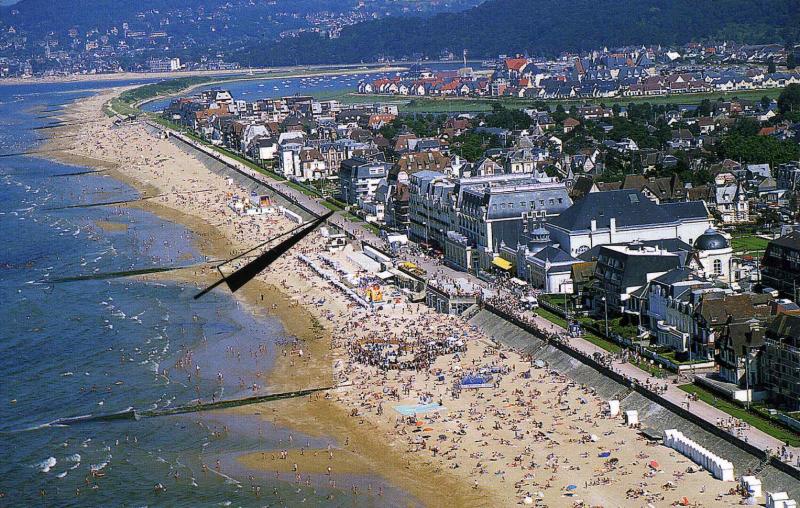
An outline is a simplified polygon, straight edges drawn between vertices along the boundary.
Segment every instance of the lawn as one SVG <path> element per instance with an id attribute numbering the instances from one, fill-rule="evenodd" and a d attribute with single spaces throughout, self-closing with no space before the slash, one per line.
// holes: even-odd
<path id="1" fill-rule="evenodd" d="M 731 245 L 735 253 L 740 254 L 748 253 L 765 250 L 769 241 L 760 237 L 752 235 L 744 235 L 742 236 L 734 236 L 731 241 Z"/>
<path id="2" fill-rule="evenodd" d="M 475 98 L 463 97 L 426 97 L 367 94 L 359 95 L 352 92 L 334 93 L 328 96 L 345 103 L 373 102 L 396 103 L 402 112 L 418 112 L 441 113 L 467 111 L 472 112 L 491 111 L 494 104 L 500 104 L 508 108 L 519 109 L 533 106 L 537 99 L 526 99 L 511 97 L 492 98 L 488 97 Z M 714 101 L 720 98 L 728 100 L 733 98 L 758 100 L 765 96 L 772 98 L 777 98 L 782 89 L 767 89 L 763 90 L 738 91 L 725 93 L 717 92 L 694 94 L 678 94 L 666 96 L 599 98 L 589 98 L 574 100 L 543 100 L 552 110 L 560 103 L 566 108 L 571 104 L 604 104 L 609 107 L 616 103 L 623 107 L 631 103 L 670 104 L 698 104 L 705 99 Z"/>
<path id="3" fill-rule="evenodd" d="M 598 336 L 585 330 L 582 338 L 609 352 L 614 353 L 621 351 L 622 347 L 619 345 L 613 342 Z M 567 327 L 567 323 L 565 319 L 541 307 L 536 310 L 536 314 L 559 326 L 566 329 Z"/>
<path id="4" fill-rule="evenodd" d="M 800 435 L 773 422 L 766 418 L 753 413 L 741 406 L 730 401 L 724 400 L 705 389 L 696 385 L 690 384 L 686 384 L 679 387 L 682 390 L 695 395 L 702 401 L 719 409 L 788 444 L 791 446 L 800 446 Z"/>

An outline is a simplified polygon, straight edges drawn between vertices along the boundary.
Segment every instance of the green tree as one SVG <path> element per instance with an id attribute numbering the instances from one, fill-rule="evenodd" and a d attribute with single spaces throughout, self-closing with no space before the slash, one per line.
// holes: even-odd
<path id="1" fill-rule="evenodd" d="M 797 64 L 797 58 L 795 54 L 794 50 L 793 50 L 788 53 L 786 60 L 786 66 L 788 70 L 792 70 L 796 68 Z"/>
<path id="2" fill-rule="evenodd" d="M 772 74 L 776 72 L 776 68 L 773 57 L 770 57 L 767 61 L 767 72 L 768 74 Z"/>
<path id="3" fill-rule="evenodd" d="M 800 84 L 793 83 L 784 88 L 778 99 L 778 106 L 782 114 L 792 113 L 797 111 L 800 112 Z"/>

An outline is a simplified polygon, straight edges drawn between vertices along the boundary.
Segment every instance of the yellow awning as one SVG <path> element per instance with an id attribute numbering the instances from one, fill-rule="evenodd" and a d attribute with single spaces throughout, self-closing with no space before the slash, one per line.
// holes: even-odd
<path id="1" fill-rule="evenodd" d="M 492 264 L 493 264 L 503 270 L 509 270 L 512 268 L 512 264 L 508 261 L 500 257 L 497 257 L 493 259 Z"/>

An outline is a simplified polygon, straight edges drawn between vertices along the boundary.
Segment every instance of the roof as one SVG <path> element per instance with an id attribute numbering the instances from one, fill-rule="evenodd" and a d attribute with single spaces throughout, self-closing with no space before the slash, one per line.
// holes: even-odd
<path id="1" fill-rule="evenodd" d="M 681 263 L 680 257 L 676 254 L 663 252 L 659 250 L 647 251 L 633 251 L 614 248 L 614 246 L 602 246 L 596 270 L 599 279 L 604 280 L 603 275 L 599 272 L 607 267 L 615 271 L 621 272 L 616 280 L 621 288 L 640 287 L 648 282 L 648 278 L 651 274 L 667 272 L 679 267 Z M 609 260 L 619 260 L 619 263 L 603 262 L 603 255 Z"/>
<path id="2" fill-rule="evenodd" d="M 552 263 L 566 263 L 579 261 L 563 250 L 552 246 L 548 246 L 532 256 L 535 258 L 544 261 L 548 261 Z"/>
<path id="3" fill-rule="evenodd" d="M 728 294 L 708 293 L 702 300 L 697 309 L 697 313 L 711 326 L 724 324 L 729 321 L 745 321 L 754 317 L 759 317 L 766 319 L 770 313 L 770 309 L 767 303 L 772 299 L 771 295 L 750 293 L 734 294 Z"/>
<path id="4" fill-rule="evenodd" d="M 597 229 L 606 229 L 610 227 L 610 219 L 615 218 L 617 228 L 639 227 L 654 224 L 671 224 L 684 220 L 708 219 L 708 213 L 703 202 L 687 202 L 656 204 L 644 196 L 641 192 L 632 190 L 615 190 L 610 191 L 590 193 L 552 220 L 549 224 L 570 231 L 590 230 L 591 220 L 595 220 Z"/>
<path id="5" fill-rule="evenodd" d="M 725 237 L 712 228 L 709 228 L 701 235 L 696 239 L 694 245 L 697 250 L 715 250 L 724 249 L 730 247 L 730 244 Z"/>

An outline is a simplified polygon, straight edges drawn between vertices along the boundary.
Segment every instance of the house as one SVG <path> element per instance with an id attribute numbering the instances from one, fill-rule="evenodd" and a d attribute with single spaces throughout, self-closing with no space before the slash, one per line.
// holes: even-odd
<path id="1" fill-rule="evenodd" d="M 718 341 L 719 353 L 717 360 L 719 367 L 719 375 L 724 381 L 735 384 L 740 387 L 747 388 L 755 387 L 758 383 L 757 359 L 761 349 L 764 345 L 766 327 L 764 322 L 755 317 L 753 317 L 745 321 L 734 321 L 722 327 Z"/>
<path id="2" fill-rule="evenodd" d="M 686 190 L 684 184 L 677 175 L 659 178 L 653 177 L 648 178 L 641 175 L 626 175 L 622 185 L 622 189 L 631 189 L 641 191 L 643 195 L 657 204 L 662 203 L 684 201 L 686 200 Z"/>
<path id="3" fill-rule="evenodd" d="M 736 224 L 749 222 L 750 218 L 749 211 L 749 202 L 743 184 L 734 178 L 726 178 L 725 173 L 720 173 L 715 178 L 715 184 L 713 198 L 709 205 L 719 213 L 724 224 Z"/>
<path id="4" fill-rule="evenodd" d="M 563 129 L 565 134 L 570 132 L 574 130 L 576 128 L 582 124 L 577 120 L 570 117 L 569 117 L 564 120 L 563 125 Z"/>
<path id="5" fill-rule="evenodd" d="M 730 325 L 746 323 L 754 318 L 766 321 L 771 313 L 770 304 L 772 297 L 766 294 L 744 293 L 738 294 L 722 291 L 710 291 L 702 294 L 699 303 L 695 306 L 694 319 L 695 323 L 692 340 L 692 353 L 695 357 L 713 359 L 723 335 L 728 334 Z"/>
<path id="6" fill-rule="evenodd" d="M 693 315 L 695 303 L 692 298 L 693 292 L 712 287 L 712 283 L 698 276 L 690 267 L 679 267 L 655 278 L 649 284 L 647 294 L 647 319 L 648 327 L 653 333 L 657 345 L 668 348 L 680 354 L 687 353 L 690 349 L 692 332 L 694 324 Z"/>

